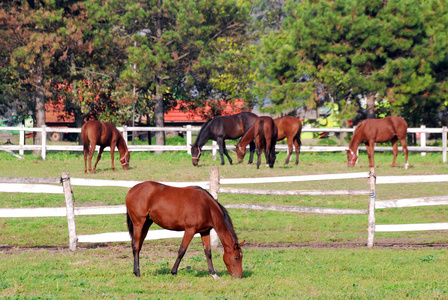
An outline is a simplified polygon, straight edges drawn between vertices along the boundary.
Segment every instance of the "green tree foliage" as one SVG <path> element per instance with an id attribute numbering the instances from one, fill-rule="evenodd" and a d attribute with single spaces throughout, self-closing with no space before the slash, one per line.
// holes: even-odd
<path id="1" fill-rule="evenodd" d="M 140 99 L 145 99 L 153 102 L 155 122 L 155 126 L 163 126 L 163 119 L 164 107 L 174 98 L 195 102 L 198 105 L 211 97 L 219 95 L 216 85 L 210 79 L 219 77 L 218 74 L 224 70 L 225 54 L 220 52 L 223 48 L 223 43 L 232 44 L 232 38 L 240 35 L 244 30 L 248 15 L 247 10 L 235 1 L 221 0 L 203 1 L 183 0 L 109 1 L 105 3 L 99 0 L 89 2 L 90 19 L 97 21 L 97 28 L 102 28 L 94 33 L 101 36 L 105 40 L 119 39 L 118 43 L 126 47 L 128 58 L 127 64 L 120 77 L 130 86 L 138 88 Z M 156 135 L 156 144 L 163 144 L 165 139 L 161 133 Z M 140 107 L 151 107 L 151 105 L 144 105 Z"/>
<path id="2" fill-rule="evenodd" d="M 281 30 L 269 33 L 262 40 L 254 66 L 256 73 L 256 92 L 261 99 L 269 98 L 277 111 L 304 105 L 313 106 L 322 96 L 329 95 L 343 104 L 360 96 L 375 100 L 387 99 L 391 105 L 391 114 L 401 113 L 410 118 L 418 114 L 423 122 L 428 122 L 431 114 L 434 119 L 434 113 L 447 98 L 446 67 L 448 60 L 447 36 L 448 30 L 448 6 L 445 1 L 431 0 L 420 1 L 414 0 L 374 1 L 368 0 L 330 1 L 326 0 L 308 1 L 294 1 L 286 0 L 283 7 L 285 15 Z M 422 109 L 430 112 L 426 117 L 420 113 Z"/>

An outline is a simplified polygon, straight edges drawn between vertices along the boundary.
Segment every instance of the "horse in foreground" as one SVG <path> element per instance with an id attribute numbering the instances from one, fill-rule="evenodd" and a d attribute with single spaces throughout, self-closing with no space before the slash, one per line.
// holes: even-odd
<path id="1" fill-rule="evenodd" d="M 194 144 L 191 145 L 192 161 L 193 165 L 197 167 L 201 153 L 201 149 L 209 139 L 214 140 L 218 143 L 221 159 L 221 165 L 225 165 L 224 156 L 222 155 L 226 155 L 231 165 L 232 161 L 227 151 L 225 144 L 225 139 L 238 139 L 248 131 L 253 125 L 258 116 L 250 112 L 243 112 L 238 114 L 227 116 L 217 116 L 214 118 L 207 121 L 202 127 Z M 255 146 L 253 142 L 250 145 L 250 156 L 249 163 L 252 163 Z"/>
<path id="2" fill-rule="evenodd" d="M 272 118 L 265 116 L 263 116 L 258 118 L 254 125 L 251 127 L 241 139 L 239 143 L 237 144 L 236 149 L 238 157 L 238 161 L 241 163 L 245 155 L 247 145 L 253 140 L 255 140 L 255 146 L 258 158 L 257 161 L 257 168 L 258 170 L 261 163 L 261 152 L 264 152 L 267 162 L 270 168 L 273 168 L 276 158 L 275 147 L 278 136 L 278 130 Z"/>
<path id="3" fill-rule="evenodd" d="M 395 167 L 396 160 L 398 153 L 398 146 L 397 141 L 399 140 L 402 146 L 406 161 L 405 166 L 406 170 L 408 167 L 408 152 L 406 140 L 407 128 L 408 126 L 406 121 L 400 117 L 393 116 L 380 119 L 367 119 L 358 124 L 350 142 L 349 148 L 347 151 L 347 163 L 349 167 L 354 167 L 357 161 L 358 157 L 356 154 L 358 147 L 362 141 L 366 146 L 369 159 L 369 167 L 374 167 L 374 145 L 378 142 L 386 142 L 391 141 L 393 149 L 393 161 L 391 167 Z"/>
<path id="4" fill-rule="evenodd" d="M 96 167 L 106 146 L 110 146 L 111 154 L 111 162 L 112 170 L 115 171 L 114 164 L 114 155 L 115 147 L 117 147 L 120 154 L 120 158 L 119 160 L 124 170 L 129 170 L 130 152 L 128 149 L 126 143 L 123 137 L 116 127 L 111 122 L 101 122 L 94 120 L 90 120 L 81 127 L 81 136 L 83 144 L 85 168 L 85 173 L 87 173 L 87 155 L 89 166 L 88 168 L 90 173 L 95 173 Z M 91 163 L 93 155 L 94 154 L 96 145 L 99 145 L 100 147 L 96 162 L 92 170 Z"/>
<path id="5" fill-rule="evenodd" d="M 226 209 L 215 200 L 206 190 L 194 186 L 182 188 L 174 187 L 151 181 L 147 181 L 136 185 L 127 193 L 126 200 L 128 229 L 131 237 L 134 261 L 134 274 L 140 278 L 139 255 L 144 240 L 151 225 L 155 223 L 163 228 L 176 231 L 185 231 L 178 253 L 176 261 L 171 271 L 173 275 L 177 274 L 179 265 L 194 235 L 200 233 L 208 265 L 209 273 L 213 278 L 218 279 L 213 267 L 210 240 L 210 232 L 213 227 L 218 235 L 224 248 L 223 260 L 231 276 L 237 278 L 242 278 L 242 252 L 241 247 L 244 242 L 239 243 L 230 217 Z"/>

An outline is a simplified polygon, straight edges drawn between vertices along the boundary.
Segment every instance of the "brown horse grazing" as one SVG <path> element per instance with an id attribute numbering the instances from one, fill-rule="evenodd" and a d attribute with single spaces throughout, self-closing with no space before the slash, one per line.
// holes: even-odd
<path id="1" fill-rule="evenodd" d="M 400 117 L 393 116 L 380 119 L 367 119 L 358 124 L 350 142 L 349 148 L 347 151 L 347 163 L 349 167 L 354 167 L 358 158 L 356 154 L 358 148 L 361 142 L 364 142 L 366 146 L 369 159 L 369 166 L 374 168 L 374 146 L 376 142 L 386 142 L 391 141 L 393 148 L 393 161 L 391 167 L 395 167 L 396 160 L 398 153 L 398 148 L 397 141 L 400 140 L 406 160 L 405 169 L 408 169 L 408 152 L 406 140 L 407 128 L 408 126 L 406 121 Z"/>
<path id="2" fill-rule="evenodd" d="M 132 239 L 132 245 L 134 260 L 134 274 L 140 278 L 139 255 L 144 240 L 151 225 L 155 223 L 166 229 L 177 231 L 185 231 L 178 253 L 177 259 L 171 271 L 173 275 L 177 274 L 179 265 L 194 235 L 200 232 L 208 265 L 209 273 L 215 279 L 219 278 L 215 273 L 212 262 L 210 239 L 210 232 L 213 227 L 218 235 L 224 248 L 223 260 L 231 276 L 238 278 L 242 278 L 242 252 L 241 247 L 244 242 L 239 243 L 230 217 L 225 208 L 221 205 L 205 190 L 199 187 L 193 186 L 182 188 L 174 187 L 151 181 L 147 181 L 136 185 L 129 191 L 126 197 L 127 221 L 129 232 Z"/>
<path id="3" fill-rule="evenodd" d="M 227 151 L 225 144 L 225 139 L 238 139 L 248 131 L 253 125 L 258 116 L 250 112 L 243 112 L 238 114 L 227 116 L 217 116 L 214 118 L 207 121 L 202 127 L 195 142 L 191 147 L 192 157 L 192 162 L 194 166 L 197 166 L 201 155 L 201 149 L 209 139 L 217 141 L 221 158 L 221 165 L 225 164 L 223 155 L 226 155 L 231 165 L 232 161 Z M 249 163 L 252 163 L 253 159 L 253 155 L 255 147 L 254 143 L 250 143 L 250 156 Z"/>
<path id="4" fill-rule="evenodd" d="M 299 163 L 299 157 L 300 151 L 301 141 L 300 137 L 302 129 L 302 125 L 299 119 L 295 117 L 290 116 L 286 116 L 280 118 L 274 119 L 274 123 L 275 123 L 278 129 L 278 134 L 277 141 L 282 141 L 285 137 L 287 140 L 288 149 L 287 158 L 284 164 L 288 164 L 292 155 L 293 145 L 294 144 L 296 155 L 296 160 L 295 164 L 298 165 Z M 237 147 L 237 151 L 238 159 L 241 164 L 245 155 L 245 149 L 243 153 L 243 149 Z M 249 140 L 250 136 L 247 137 Z"/>
<path id="5" fill-rule="evenodd" d="M 285 137 L 287 140 L 288 150 L 286 159 L 285 164 L 288 164 L 292 155 L 293 145 L 295 146 L 296 158 L 295 164 L 298 165 L 299 163 L 299 157 L 300 151 L 301 141 L 300 137 L 302 129 L 302 125 L 301 121 L 297 118 L 292 116 L 287 116 L 279 118 L 273 120 L 278 129 L 278 134 L 277 141 L 282 141 Z"/>
<path id="6" fill-rule="evenodd" d="M 278 138 L 278 130 L 273 119 L 267 116 L 263 116 L 258 118 L 254 125 L 248 130 L 237 145 L 236 148 L 237 153 L 239 162 L 242 162 L 245 154 L 247 145 L 253 140 L 255 140 L 255 146 L 258 158 L 257 163 L 257 170 L 261 163 L 261 151 L 263 151 L 270 168 L 273 168 L 275 161 L 276 157 L 275 148 L 276 142 Z"/>
<path id="7" fill-rule="evenodd" d="M 85 173 L 87 173 L 87 154 L 89 161 L 89 173 L 95 173 L 96 167 L 106 146 L 110 146 L 111 150 L 111 158 L 112 170 L 115 171 L 114 164 L 114 155 L 115 147 L 117 147 L 120 154 L 120 158 L 119 160 L 124 170 L 129 170 L 130 152 L 128 149 L 126 143 L 122 135 L 112 123 L 108 122 L 101 122 L 94 120 L 90 120 L 81 127 L 81 136 L 83 144 L 85 167 Z M 97 159 L 93 169 L 91 167 L 91 163 L 93 155 L 94 154 L 96 145 L 99 145 L 100 147 Z M 90 149 L 88 148 L 90 143 Z"/>

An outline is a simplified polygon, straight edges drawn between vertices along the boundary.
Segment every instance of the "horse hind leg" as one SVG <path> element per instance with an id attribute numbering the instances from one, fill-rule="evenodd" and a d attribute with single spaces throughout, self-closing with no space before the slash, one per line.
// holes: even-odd
<path id="1" fill-rule="evenodd" d="M 127 217 L 129 232 L 131 236 L 132 242 L 132 246 L 134 262 L 134 274 L 138 277 L 140 277 L 139 256 L 143 243 L 147 235 L 149 229 L 153 222 L 148 215 L 144 221 L 134 225 L 128 213 Z"/>
<path id="2" fill-rule="evenodd" d="M 287 153 L 287 157 L 285 163 L 285 165 L 289 164 L 290 159 L 292 155 L 293 145 L 293 143 L 291 139 L 289 138 L 287 138 L 287 144 L 288 148 Z"/>
<path id="3" fill-rule="evenodd" d="M 88 145 L 84 145 L 83 151 L 84 155 L 85 170 L 84 168 L 85 173 L 87 173 L 87 161 L 89 156 L 89 152 L 90 150 Z"/>
<path id="4" fill-rule="evenodd" d="M 180 262 L 185 254 L 188 247 L 195 233 L 196 233 L 195 229 L 187 228 L 186 229 L 178 252 L 178 256 L 172 269 L 171 272 L 173 275 L 177 275 L 177 273 Z"/>
<path id="5" fill-rule="evenodd" d="M 396 163 L 396 159 L 398 154 L 398 141 L 397 137 L 395 137 L 390 141 L 392 142 L 393 152 L 393 161 L 391 167 L 392 168 L 394 168 Z"/>
<path id="6" fill-rule="evenodd" d="M 405 156 L 405 169 L 408 169 L 409 165 L 408 160 L 408 150 L 406 140 L 406 138 L 404 138 L 400 140 L 401 146 L 402 144 L 403 153 Z"/>
<path id="7" fill-rule="evenodd" d="M 203 246 L 204 246 L 204 250 L 208 265 L 209 273 L 215 280 L 219 279 L 219 276 L 215 273 L 212 261 L 212 257 L 210 239 L 210 231 L 206 232 L 208 233 L 201 233 L 201 237 Z"/>
<path id="8" fill-rule="evenodd" d="M 295 164 L 298 165 L 299 163 L 300 148 L 301 144 L 300 140 L 301 139 L 297 140 L 298 139 L 294 140 L 294 144 L 296 155 L 296 159 Z"/>
<path id="9" fill-rule="evenodd" d="M 96 162 L 93 168 L 93 172 L 91 171 L 93 173 L 97 172 L 96 171 L 96 168 L 99 161 L 100 160 L 105 147 L 101 146 L 99 150 L 98 156 L 97 157 Z M 93 148 L 93 152 L 91 148 L 91 152 L 89 160 L 91 161 L 91 157 L 93 157 L 93 154 L 95 150 L 95 149 L 96 148 Z M 89 166 L 90 168 L 90 165 Z"/>

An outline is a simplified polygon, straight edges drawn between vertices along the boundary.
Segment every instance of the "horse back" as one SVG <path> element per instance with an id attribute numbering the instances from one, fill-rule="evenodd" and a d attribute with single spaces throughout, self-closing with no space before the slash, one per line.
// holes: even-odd
<path id="1" fill-rule="evenodd" d="M 126 198 L 126 205 L 129 215 L 139 219 L 145 219 L 148 215 L 157 224 L 165 229 L 181 231 L 187 228 L 197 227 L 197 232 L 208 230 L 213 227 L 211 214 L 213 209 L 217 207 L 212 198 L 206 191 L 201 188 L 193 186 L 182 188 L 174 187 L 151 181 L 146 181 L 135 186 L 130 190 Z"/>
<path id="2" fill-rule="evenodd" d="M 254 124 L 258 117 L 254 114 L 250 112 L 245 112 L 237 114 L 228 116 L 218 116 L 214 118 L 210 126 L 211 133 L 215 136 L 221 136 L 225 139 L 235 139 L 239 138 L 245 134 Z"/>
<path id="3" fill-rule="evenodd" d="M 362 132 L 363 136 L 363 140 L 367 141 L 373 139 L 377 142 L 387 142 L 391 140 L 396 136 L 397 138 L 402 139 L 406 137 L 407 131 L 407 123 L 403 118 L 392 116 L 381 119 L 367 119 L 362 122 L 363 129 Z"/>
<path id="4" fill-rule="evenodd" d="M 294 137 L 299 133 L 300 133 L 302 129 L 302 125 L 300 120 L 298 118 L 291 116 L 286 116 L 280 118 L 274 119 L 274 122 L 277 127 L 278 131 L 278 135 L 277 140 L 281 140 L 287 137 Z"/>

